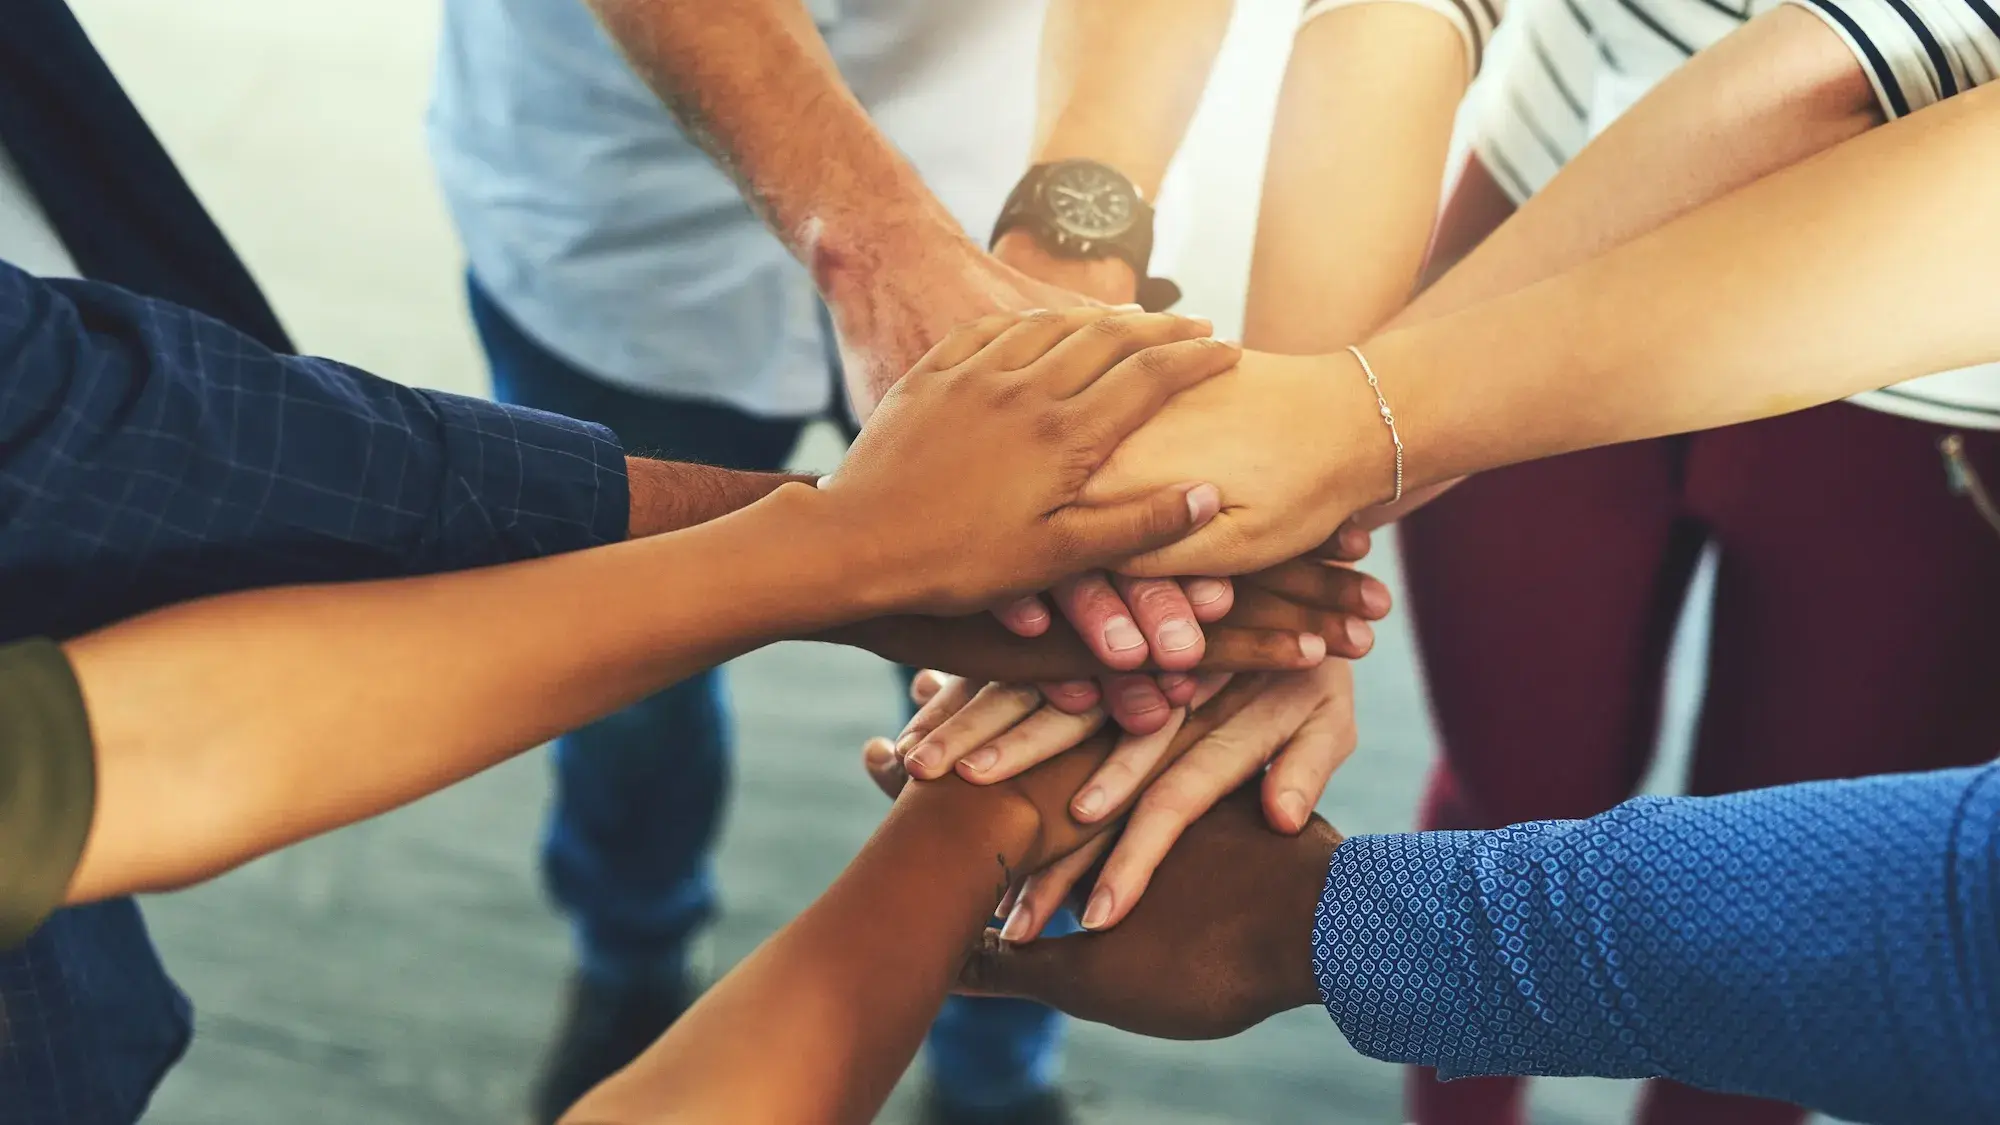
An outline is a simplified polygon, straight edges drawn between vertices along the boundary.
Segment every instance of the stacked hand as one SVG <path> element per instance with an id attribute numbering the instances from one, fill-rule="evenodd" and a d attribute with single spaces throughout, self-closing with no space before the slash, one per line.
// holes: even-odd
<path id="1" fill-rule="evenodd" d="M 1279 1012 L 1319 1001 L 1312 959 L 1312 931 L 1330 860 L 1343 837 L 1317 815 L 1297 835 L 1276 834 L 1261 821 L 1255 793 L 1246 787 L 1197 821 L 1155 874 L 1150 893 L 1117 928 L 1015 945 L 990 932 L 961 972 L 960 992 L 1028 998 L 1083 1019 L 1158 1038 L 1213 1039 L 1236 1034 Z"/>
<path id="2" fill-rule="evenodd" d="M 1063 259 L 1045 252 L 1023 231 L 1002 238 L 992 254 L 981 253 L 968 242 L 936 245 L 920 264 L 873 277 L 867 285 L 834 285 L 826 295 L 834 312 L 852 401 L 859 416 L 867 417 L 882 394 L 938 340 L 963 322 L 1022 310 L 1131 302 L 1137 283 L 1131 267 L 1119 259 Z M 1015 634 L 1034 638 L 1049 631 L 1058 613 L 1098 658 L 1091 675 L 1109 671 L 1098 683 L 1082 676 L 1040 685 L 1052 705 L 1085 712 L 1102 701 L 1114 720 L 1134 734 L 1159 730 L 1172 707 L 1186 705 L 1194 688 L 1186 672 L 1203 665 L 1208 638 L 1202 629 L 1228 612 L 1232 596 L 1228 579 L 1216 577 L 1179 582 L 1164 578 L 1116 578 L 1098 568 L 1066 577 L 1047 591 L 1004 600 L 993 614 Z M 1143 667 L 1163 673 L 1157 677 L 1135 673 Z"/>
<path id="3" fill-rule="evenodd" d="M 1176 394 L 1230 367 L 1239 349 L 1209 338 L 1207 322 L 1099 308 L 990 317 L 952 330 L 885 397 L 840 470 L 822 482 L 821 518 L 842 535 L 869 586 L 864 601 L 886 611 L 958 614 L 1039 589 L 1085 569 L 1118 565 L 1135 554 L 1171 543 L 1213 516 L 1221 499 L 1211 486 L 1181 481 L 1102 506 L 1077 503 L 1085 482 L 1124 438 Z"/>
<path id="4" fill-rule="evenodd" d="M 1310 670 L 1239 679 L 1232 689 L 1248 693 L 1245 705 L 1165 770 L 1156 770 L 1162 750 L 1182 734 L 1180 711 L 1160 733 L 1119 738 L 1070 798 L 1070 814 L 1080 822 L 1101 823 L 1137 797 L 1136 807 L 1097 879 L 1084 917 L 1087 928 L 1115 926 L 1141 898 L 1154 871 L 1187 827 L 1223 797 L 1260 773 L 1266 818 L 1278 832 L 1299 832 L 1330 778 L 1355 747 L 1350 666 L 1345 659 L 1333 659 Z M 873 739 L 865 754 L 872 775 L 891 792 L 906 775 L 927 779 L 951 774 L 982 785 L 1003 781 L 1080 745 L 1091 745 L 1105 719 L 1101 711 L 1071 714 L 1045 704 L 1034 688 L 925 673 L 915 686 L 922 709 L 895 744 Z M 1367 622 L 1387 615 L 1389 593 L 1373 578 L 1315 559 L 1301 559 L 1246 578 L 1239 584 L 1238 613 L 1252 614 L 1302 603 L 1339 605 L 1347 614 L 1340 656 L 1359 657 L 1373 641 Z M 1113 841 L 1106 837 L 1029 880 L 1013 901 L 1005 932 L 1013 940 L 1031 940 Z M 1369 548 L 1366 534 L 1345 529 L 1322 549 L 1327 555 L 1359 557 Z"/>
<path id="5" fill-rule="evenodd" d="M 1247 351 L 1234 369 L 1180 395 L 1122 445 L 1084 491 L 1090 502 L 1103 503 L 1139 497 L 1182 474 L 1216 484 L 1225 498 L 1224 510 L 1195 534 L 1127 564 L 1126 574 L 1237 574 L 1267 566 L 1309 550 L 1357 512 L 1390 498 L 1395 484 L 1395 449 L 1359 367 L 1350 356 L 1285 356 Z M 1396 372 L 1382 371 L 1384 393 L 1394 402 Z"/>
<path id="6" fill-rule="evenodd" d="M 1353 571 L 1300 560 L 1247 579 L 1232 598 L 1230 610 L 1212 626 L 1198 669 L 1217 672 L 1300 670 L 1317 666 L 1322 655 L 1352 659 L 1364 655 L 1374 642 L 1371 624 L 1389 611 L 1389 593 L 1381 583 Z M 991 729 L 1002 729 L 1043 703 L 1044 697 L 1027 683 L 1087 677 L 1102 671 L 1097 655 L 1066 622 L 1058 622 L 1037 638 L 1018 636 L 987 615 L 952 618 L 913 616 L 883 617 L 832 630 L 810 638 L 862 648 L 899 663 L 950 673 L 978 684 L 993 680 L 1020 686 L 1011 690 L 1023 703 Z M 923 776 L 935 776 L 975 748 L 955 734 L 962 722 L 955 724 L 941 763 Z M 1365 533 L 1347 532 L 1334 548 L 1358 558 L 1368 547 Z M 1103 718 L 1103 711 L 1086 707 L 1082 713 L 1094 722 Z M 960 688 L 936 708 L 966 694 Z"/>

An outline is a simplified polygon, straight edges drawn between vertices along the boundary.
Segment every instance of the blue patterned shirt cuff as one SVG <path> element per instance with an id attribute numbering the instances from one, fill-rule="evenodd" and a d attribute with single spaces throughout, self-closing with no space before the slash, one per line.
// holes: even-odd
<path id="1" fill-rule="evenodd" d="M 1467 954 L 1472 938 L 1460 875 L 1473 833 L 1434 832 L 1350 837 L 1334 852 L 1314 926 L 1314 961 L 1321 997 L 1330 1016 L 1355 1048 L 1371 1058 L 1435 1066 L 1451 1053 L 1440 1037 L 1448 1022 L 1437 1019 L 1439 1013 L 1475 1010 L 1479 975 Z"/>
<path id="2" fill-rule="evenodd" d="M 444 439 L 447 476 L 432 541 L 436 555 L 430 569 L 451 570 L 538 557 L 620 541 L 627 536 L 630 506 L 624 451 L 617 438 L 604 427 L 537 410 L 438 392 L 421 392 L 437 411 Z"/>

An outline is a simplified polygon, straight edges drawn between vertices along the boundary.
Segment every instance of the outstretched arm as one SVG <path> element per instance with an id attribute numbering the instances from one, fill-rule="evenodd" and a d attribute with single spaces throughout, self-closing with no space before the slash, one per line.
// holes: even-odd
<path id="1" fill-rule="evenodd" d="M 70 894 L 73 901 L 189 883 L 274 848 L 413 799 L 696 670 L 758 645 L 893 611 L 964 613 L 990 595 L 1104 561 L 1105 548 L 1180 533 L 1214 512 L 1213 490 L 1178 485 L 1137 506 L 1086 511 L 1067 506 L 1088 466 L 1177 387 L 1227 366 L 1237 354 L 1176 317 L 1111 317 L 1103 310 L 1030 318 L 1000 318 L 955 332 L 897 392 L 859 441 L 879 448 L 819 489 L 792 482 L 738 512 L 685 531 L 515 565 L 421 579 L 258 591 L 171 607 L 67 644 L 98 751 L 97 821 Z M 916 442 L 909 435 L 942 427 L 964 443 Z"/>
<path id="2" fill-rule="evenodd" d="M 1796 410 L 1913 377 L 2000 358 L 2000 319 L 1991 315 L 1986 261 L 2000 249 L 2000 211 L 1991 206 L 1990 183 L 2000 164 L 1991 136 L 2000 118 L 2000 91 L 1987 85 L 1880 128 L 1765 178 L 1541 282 L 1436 319 L 1381 334 L 1362 345 L 1399 420 L 1411 488 L 1483 469 L 1598 445 L 1724 425 Z M 1252 352 L 1236 370 L 1180 398 L 1123 446 L 1089 492 L 1104 499 L 1150 485 L 1169 469 L 1218 482 L 1231 507 L 1199 535 L 1137 564 L 1135 574 L 1250 570 L 1310 548 L 1357 508 L 1386 501 L 1394 487 L 1391 436 L 1352 356 L 1281 357 Z M 1273 455 L 1273 449 L 1329 451 L 1317 459 Z"/>
<path id="3" fill-rule="evenodd" d="M 994 312 L 1074 306 L 1077 296 L 1003 266 L 968 237 L 848 89 L 801 0 L 736 0 L 727 4 L 670 3 L 659 0 L 590 0 L 591 6 L 638 71 L 693 138 L 737 180 L 746 198 L 796 257 L 810 269 L 840 331 L 850 396 L 858 416 L 865 418 L 906 369 L 953 326 Z"/>
<path id="4" fill-rule="evenodd" d="M 1161 867 L 1150 893 L 1117 930 L 1014 947 L 990 945 L 967 968 L 973 990 L 1036 998 L 1081 1016 L 1149 1034 L 1201 1039 L 1230 1034 L 1285 1009 L 1321 1001 L 1353 1045 L 1373 1058 L 1437 1066 L 1447 1076 L 1521 1074 L 1671 1077 L 1697 1086 L 1792 1101 L 1855 1120 L 1917 1123 L 1991 1121 L 2000 1111 L 2000 766 L 1790 786 L 1714 798 L 1641 798 L 1591 820 L 1539 822 L 1491 832 L 1438 832 L 1341 839 L 1321 821 L 1297 839 L 1268 833 L 1247 793 L 1209 814 Z"/>
<path id="5" fill-rule="evenodd" d="M 1102 736 L 1012 781 L 980 790 L 955 777 L 909 785 L 876 835 L 821 898 L 720 981 L 645 1054 L 582 1100 L 564 1120 L 571 1125 L 740 1122 L 746 1125 L 842 1125 L 871 1121 L 908 1062 L 1003 894 L 1025 874 L 1079 847 L 1104 828 L 1077 824 L 1065 810 L 1071 793 L 1110 750 L 1110 737 Z M 1181 728 L 1168 760 L 1239 705 L 1244 690 L 1232 687 Z"/>

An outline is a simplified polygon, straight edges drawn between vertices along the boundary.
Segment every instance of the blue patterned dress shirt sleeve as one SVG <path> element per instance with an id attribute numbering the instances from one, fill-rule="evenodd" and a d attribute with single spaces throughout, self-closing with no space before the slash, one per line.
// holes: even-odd
<path id="1" fill-rule="evenodd" d="M 6 634 L 69 633 L 188 596 L 276 583 L 399 575 L 505 562 L 622 539 L 629 509 L 622 449 L 607 430 L 545 413 L 406 387 L 327 360 L 277 354 L 214 319 L 96 282 L 40 280 L 0 263 L 0 572 L 8 576 L 0 620 Z"/>
<path id="2" fill-rule="evenodd" d="M 1792 1101 L 1854 1120 L 1929 1125 L 2000 1121 L 2000 765 L 1972 769 L 1790 786 L 1716 798 L 1641 798 L 1590 820 L 1533 823 L 1493 832 L 1445 832 L 1351 838 L 1334 854 L 1314 933 L 1316 968 L 1328 1012 L 1358 1050 L 1375 1058 L 1439 1067 L 1442 1077 L 1499 1074 L 1670 1077 L 1692 1085 Z"/>

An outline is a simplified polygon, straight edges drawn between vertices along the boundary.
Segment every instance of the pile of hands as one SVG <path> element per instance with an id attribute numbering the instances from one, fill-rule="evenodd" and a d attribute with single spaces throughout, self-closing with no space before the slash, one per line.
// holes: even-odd
<path id="1" fill-rule="evenodd" d="M 1391 602 L 1387 587 L 1352 568 L 1369 550 L 1369 535 L 1346 518 L 1379 497 L 1377 484 L 1325 477 L 1283 443 L 1329 437 L 1296 413 L 1352 402 L 1292 393 L 1307 374 L 1270 355 L 1262 378 L 1246 373 L 1242 349 L 1214 340 L 1208 321 L 1096 304 L 987 260 L 1002 300 L 1062 304 L 1060 311 L 995 312 L 951 328 L 884 397 L 842 469 L 820 483 L 831 496 L 888 496 L 898 480 L 901 529 L 884 533 L 883 573 L 923 576 L 886 604 L 902 611 L 821 635 L 924 667 L 912 690 L 920 711 L 896 739 L 873 739 L 863 752 L 868 773 L 891 797 L 950 779 L 1027 806 L 1040 824 L 1036 856 L 996 908 L 1004 923 L 966 963 L 963 990 L 1033 997 L 1083 1017 L 1152 1035 L 1185 1038 L 1232 1034 L 1276 1011 L 1318 999 L 1305 952 L 1326 863 L 1341 837 L 1311 810 L 1356 743 L 1350 660 L 1365 655 Z M 872 348 L 847 347 L 851 371 L 894 355 L 897 324 L 922 339 L 924 314 L 885 318 L 876 313 Z M 1038 264 L 1115 298 L 1123 263 L 1049 261 Z M 1085 935 L 1036 941 L 1065 903 L 1081 911 Z M 1005 490 L 1013 507 L 995 520 L 990 490 Z M 983 497 L 955 510 L 945 497 Z"/>

